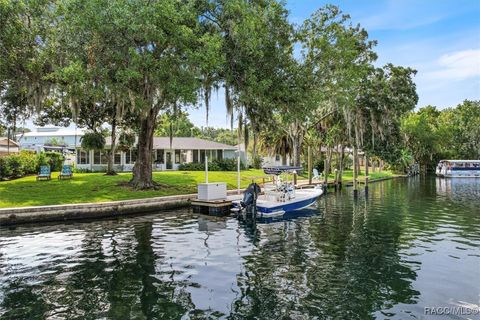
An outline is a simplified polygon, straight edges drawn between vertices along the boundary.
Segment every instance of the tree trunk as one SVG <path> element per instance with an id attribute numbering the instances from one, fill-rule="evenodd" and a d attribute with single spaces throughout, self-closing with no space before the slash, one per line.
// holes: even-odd
<path id="1" fill-rule="evenodd" d="M 354 194 L 358 193 L 357 192 L 358 174 L 358 168 L 357 164 L 358 160 L 358 151 L 356 146 L 354 146 L 353 149 L 353 186 Z"/>
<path id="2" fill-rule="evenodd" d="M 293 139 L 293 165 L 295 166 L 299 166 L 300 161 L 300 157 L 298 136 L 296 134 Z"/>
<path id="3" fill-rule="evenodd" d="M 153 136 L 156 122 L 157 110 L 153 107 L 149 112 L 146 118 L 140 119 L 140 129 L 138 139 L 138 149 L 137 158 L 133 170 L 133 176 L 129 183 L 133 187 L 136 189 L 147 189 L 155 187 L 152 176 L 152 162 L 153 140 Z"/>
<path id="4" fill-rule="evenodd" d="M 301 154 L 300 150 L 302 145 L 303 139 L 303 134 L 301 126 L 299 125 L 297 121 L 294 122 L 289 128 L 288 134 L 290 137 L 292 141 L 293 153 L 293 165 L 296 166 L 301 166 L 300 159 Z"/>
<path id="5" fill-rule="evenodd" d="M 345 154 L 345 149 L 344 145 L 341 145 L 340 155 L 339 168 L 338 174 L 336 183 L 341 187 L 343 178 L 343 173 Z"/>
<path id="6" fill-rule="evenodd" d="M 116 119 L 115 114 L 112 121 L 111 143 L 111 147 L 110 150 L 108 154 L 108 159 L 107 170 L 106 175 L 115 175 L 117 174 L 113 168 L 114 164 L 114 159 L 116 148 Z"/>
<path id="7" fill-rule="evenodd" d="M 336 161 L 335 172 L 334 181 L 335 187 L 337 187 L 338 181 L 338 176 L 340 169 L 339 167 L 340 163 L 340 153 L 337 146 L 335 150 L 335 157 Z"/>
<path id="8" fill-rule="evenodd" d="M 257 149 L 258 139 L 258 135 L 254 130 L 253 135 L 253 148 L 252 153 L 254 161 L 257 157 Z"/>
<path id="9" fill-rule="evenodd" d="M 328 146 L 327 147 L 327 153 L 325 159 L 325 163 L 324 174 L 325 172 L 324 178 L 324 182 L 327 186 L 328 182 L 328 177 L 330 173 L 331 161 L 332 156 L 333 152 L 332 151 L 332 147 Z"/>
<path id="10" fill-rule="evenodd" d="M 287 165 L 287 154 L 285 153 L 283 154 L 282 155 L 282 165 L 285 165 L 283 166 Z"/>
<path id="11" fill-rule="evenodd" d="M 17 127 L 16 129 L 17 123 L 16 125 L 17 121 L 17 117 L 16 114 L 15 114 L 12 120 L 13 127 L 12 138 L 13 141 L 16 141 L 16 135 Z"/>

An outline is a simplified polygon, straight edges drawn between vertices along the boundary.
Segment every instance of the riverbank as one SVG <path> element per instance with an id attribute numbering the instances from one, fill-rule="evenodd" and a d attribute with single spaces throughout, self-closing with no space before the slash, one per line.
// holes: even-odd
<path id="1" fill-rule="evenodd" d="M 153 174 L 154 179 L 160 186 L 158 190 L 151 190 L 143 191 L 133 190 L 125 185 L 131 177 L 131 173 L 121 173 L 115 176 L 106 176 L 101 173 L 76 173 L 73 180 L 57 180 L 58 173 L 53 173 L 51 181 L 36 181 L 35 176 L 31 176 L 9 181 L 0 181 L 0 208 L 15 208 L 37 206 L 90 203 L 99 203 L 169 196 L 195 194 L 198 183 L 204 182 L 205 174 L 201 171 L 170 171 L 168 172 L 157 172 Z M 226 182 L 228 190 L 237 189 L 237 172 L 209 172 L 209 182 Z M 260 182 L 265 175 L 262 170 L 246 170 L 241 172 L 241 187 L 245 188 L 253 180 Z M 370 179 L 391 178 L 397 176 L 389 171 L 371 173 Z M 352 171 L 346 171 L 344 175 L 344 184 L 352 181 Z"/>

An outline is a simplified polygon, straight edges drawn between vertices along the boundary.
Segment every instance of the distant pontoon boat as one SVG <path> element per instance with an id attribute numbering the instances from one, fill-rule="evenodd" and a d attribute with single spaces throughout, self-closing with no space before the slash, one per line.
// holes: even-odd
<path id="1" fill-rule="evenodd" d="M 437 176 L 444 177 L 480 177 L 480 160 L 442 160 L 437 164 L 436 172 Z"/>

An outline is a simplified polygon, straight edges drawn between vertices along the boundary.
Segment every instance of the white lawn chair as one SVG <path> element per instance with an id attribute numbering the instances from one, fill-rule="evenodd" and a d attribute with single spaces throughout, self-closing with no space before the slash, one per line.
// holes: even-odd
<path id="1" fill-rule="evenodd" d="M 313 170 L 313 175 L 312 180 L 320 180 L 320 175 L 317 169 L 315 167 Z"/>

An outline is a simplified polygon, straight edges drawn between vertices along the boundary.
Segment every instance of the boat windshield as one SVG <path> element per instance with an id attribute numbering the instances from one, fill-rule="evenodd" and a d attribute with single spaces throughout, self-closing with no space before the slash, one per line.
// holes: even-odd
<path id="1" fill-rule="evenodd" d="M 283 173 L 287 173 L 292 174 L 296 173 L 301 170 L 302 170 L 302 167 L 288 166 L 273 166 L 271 167 L 263 167 L 264 173 L 266 174 L 273 175 L 277 175 L 277 176 Z"/>

